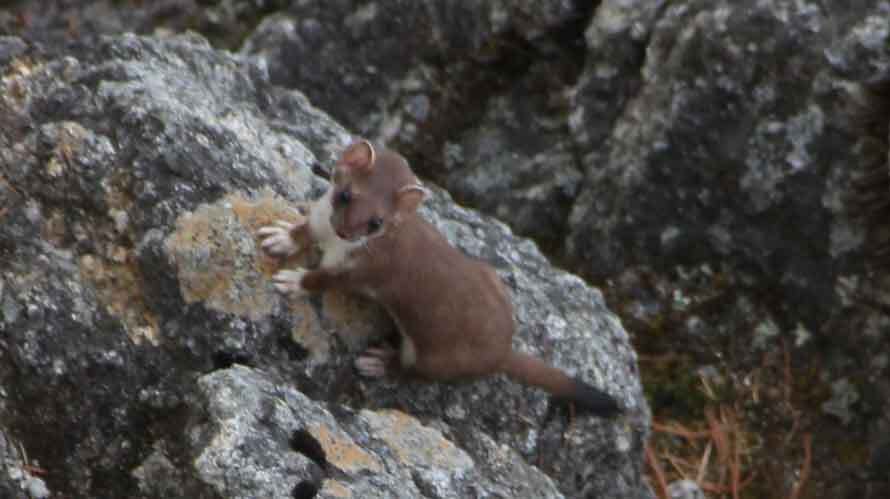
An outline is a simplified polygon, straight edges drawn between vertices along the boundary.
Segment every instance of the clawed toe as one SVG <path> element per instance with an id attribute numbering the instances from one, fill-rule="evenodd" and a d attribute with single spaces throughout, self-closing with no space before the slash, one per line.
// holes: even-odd
<path id="1" fill-rule="evenodd" d="M 387 366 L 392 366 L 392 360 L 397 356 L 397 351 L 391 348 L 385 347 L 369 347 L 355 360 L 355 366 L 361 376 L 372 378 L 379 378 L 387 375 Z"/>
<path id="2" fill-rule="evenodd" d="M 273 285 L 277 291 L 283 294 L 302 295 L 306 293 L 306 291 L 302 285 L 302 279 L 306 272 L 306 269 L 297 269 L 293 270 L 283 270 L 276 273 L 273 277 Z"/>
<path id="3" fill-rule="evenodd" d="M 370 347 L 365 350 L 364 355 L 370 357 L 375 357 L 385 361 L 392 359 L 396 355 L 396 351 L 392 348 L 378 347 Z"/>
<path id="4" fill-rule="evenodd" d="M 379 378 L 385 376 L 386 372 L 385 362 L 378 357 L 370 356 L 363 356 L 365 355 L 357 357 L 355 361 L 355 366 L 361 376 L 372 378 Z"/>
<path id="5" fill-rule="evenodd" d="M 261 239 L 260 245 L 264 252 L 271 256 L 286 257 L 296 253 L 299 249 L 291 234 L 293 230 L 299 226 L 298 224 L 290 223 L 283 220 L 278 220 L 272 225 L 260 228 L 257 232 Z"/>

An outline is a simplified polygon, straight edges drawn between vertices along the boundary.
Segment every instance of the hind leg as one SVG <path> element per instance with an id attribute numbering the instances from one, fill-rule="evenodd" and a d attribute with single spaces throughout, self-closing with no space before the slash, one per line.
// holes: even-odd
<path id="1" fill-rule="evenodd" d="M 458 345 L 429 351 L 420 351 L 416 352 L 411 372 L 425 379 L 439 381 L 454 381 L 475 379 L 493 374 L 501 371 L 503 353 L 492 349 L 487 350 L 473 346 Z"/>
<path id="2" fill-rule="evenodd" d="M 414 343 L 411 338 L 399 332 L 399 349 L 397 350 L 389 346 L 369 348 L 355 360 L 355 365 L 361 375 L 368 377 L 381 377 L 389 375 L 400 374 L 407 371 L 412 371 L 417 359 L 417 351 Z"/>

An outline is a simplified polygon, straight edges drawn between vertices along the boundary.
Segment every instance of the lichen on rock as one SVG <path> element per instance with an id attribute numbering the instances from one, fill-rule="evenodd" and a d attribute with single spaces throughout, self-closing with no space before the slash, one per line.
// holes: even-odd
<path id="1" fill-rule="evenodd" d="M 515 347 L 537 354 L 612 393 L 629 410 L 625 420 L 576 419 L 572 448 L 563 448 L 564 421 L 547 417 L 547 395 L 499 377 L 460 384 L 359 380 L 350 369 L 353 353 L 374 337 L 392 333 L 392 324 L 376 305 L 336 293 L 292 300 L 274 293 L 270 278 L 277 269 L 309 260 L 275 261 L 261 255 L 255 230 L 280 218 L 296 220 L 299 205 L 319 195 L 328 184 L 311 169 L 328 166 L 351 135 L 296 91 L 274 87 L 258 63 L 213 48 L 198 36 L 142 37 L 130 34 L 87 41 L 63 50 L 63 55 L 42 54 L 29 47 L 0 70 L 19 85 L 18 97 L 0 99 L 0 386 L 17 390 L 0 405 L 0 419 L 33 459 L 49 470 L 46 485 L 53 493 L 75 497 L 291 497 L 298 492 L 360 497 L 574 496 L 584 489 L 615 497 L 650 497 L 640 469 L 649 418 L 628 336 L 596 291 L 576 277 L 554 268 L 532 242 L 515 237 L 506 226 L 457 205 L 438 188 L 422 213 L 459 248 L 494 265 L 516 299 L 518 330 Z M 605 470 L 579 464 L 588 455 L 609 456 Z M 545 472 L 527 463 L 550 462 Z"/>

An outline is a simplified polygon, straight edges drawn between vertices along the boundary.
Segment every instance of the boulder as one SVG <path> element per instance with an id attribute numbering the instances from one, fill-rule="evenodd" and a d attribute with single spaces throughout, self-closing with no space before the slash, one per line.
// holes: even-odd
<path id="1" fill-rule="evenodd" d="M 457 205 L 439 188 L 422 211 L 457 247 L 494 265 L 514 296 L 518 329 L 515 347 L 538 355 L 614 395 L 628 411 L 613 421 L 567 414 L 541 392 L 498 377 L 462 384 L 359 380 L 351 371 L 352 356 L 366 343 L 393 331 L 391 322 L 375 305 L 333 292 L 303 300 L 276 295 L 269 277 L 285 263 L 259 254 L 255 230 L 277 219 L 293 217 L 300 204 L 321 194 L 327 183 L 312 171 L 327 167 L 352 136 L 300 93 L 272 85 L 263 64 L 214 49 L 196 34 L 159 38 L 122 35 L 69 47 L 64 55 L 47 57 L 32 44 L 6 39 L 14 54 L 0 68 L 0 385 L 0 422 L 45 474 L 38 476 L 52 493 L 72 497 L 370 497 L 390 490 L 398 497 L 653 497 L 642 475 L 643 448 L 650 426 L 630 339 L 599 293 L 575 276 L 553 267 L 533 242 L 514 236 L 505 225 Z"/>
<path id="2" fill-rule="evenodd" d="M 848 203 L 851 178 L 868 153 L 855 145 L 860 135 L 846 108 L 861 90 L 856 84 L 878 67 L 884 51 L 875 49 L 867 58 L 860 53 L 887 29 L 878 2 L 857 2 L 855 8 L 821 7 L 817 2 L 762 1 L 685 2 L 667 5 L 654 20 L 647 1 L 628 11 L 602 4 L 586 34 L 591 54 L 614 53 L 610 48 L 621 33 L 626 47 L 643 42 L 634 72 L 636 89 L 630 94 L 607 90 L 629 71 L 617 61 L 593 54 L 578 85 L 572 127 L 586 179 L 569 218 L 565 252 L 579 272 L 598 279 L 640 264 L 662 269 L 705 262 L 730 266 L 733 272 L 744 273 L 764 288 L 778 288 L 784 305 L 812 327 L 839 303 L 834 289 L 837 276 L 854 270 L 862 260 L 865 230 Z M 604 107 L 608 99 L 622 103 L 617 110 Z"/>

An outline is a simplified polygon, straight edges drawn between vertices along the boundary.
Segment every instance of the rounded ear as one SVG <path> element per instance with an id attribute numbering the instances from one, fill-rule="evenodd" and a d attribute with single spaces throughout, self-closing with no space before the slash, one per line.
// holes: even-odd
<path id="1" fill-rule="evenodd" d="M 376 155 L 373 145 L 367 140 L 361 139 L 348 146 L 341 156 L 340 162 L 352 169 L 365 170 L 370 170 L 375 163 Z"/>
<path id="2" fill-rule="evenodd" d="M 409 184 L 399 189 L 396 194 L 396 203 L 397 211 L 401 213 L 409 213 L 415 211 L 430 192 L 420 184 Z"/>

